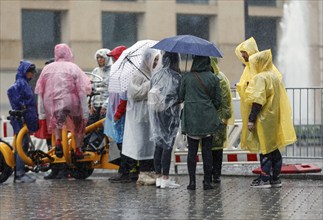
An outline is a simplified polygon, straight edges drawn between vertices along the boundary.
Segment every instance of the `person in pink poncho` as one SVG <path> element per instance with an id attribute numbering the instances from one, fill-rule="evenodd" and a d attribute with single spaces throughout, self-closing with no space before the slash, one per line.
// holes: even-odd
<path id="1" fill-rule="evenodd" d="M 87 94 L 90 94 L 91 90 L 90 80 L 87 76 L 77 65 L 73 63 L 73 55 L 71 50 L 67 44 L 57 44 L 54 50 L 55 60 L 54 62 L 45 66 L 42 71 L 35 88 L 35 93 L 42 97 L 47 123 L 49 133 L 55 132 L 56 144 L 55 152 L 58 158 L 63 156 L 61 139 L 63 125 L 70 131 L 74 132 L 76 140 L 76 144 L 75 159 L 82 159 L 83 155 L 81 147 L 85 131 L 85 127 L 89 115 L 87 101 Z"/>

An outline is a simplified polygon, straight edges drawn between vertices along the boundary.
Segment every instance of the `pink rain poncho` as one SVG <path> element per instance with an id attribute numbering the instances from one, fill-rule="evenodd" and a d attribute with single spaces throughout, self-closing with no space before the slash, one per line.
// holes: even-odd
<path id="1" fill-rule="evenodd" d="M 59 44 L 55 46 L 55 62 L 45 66 L 36 84 L 35 93 L 40 95 L 43 101 L 44 108 L 49 132 L 51 133 L 55 128 L 61 129 L 63 124 L 66 124 L 68 130 L 75 132 L 76 135 L 84 132 L 85 125 L 85 121 L 88 117 L 87 93 L 88 95 L 91 91 L 91 87 L 90 80 L 86 74 L 75 64 L 73 62 L 73 55 L 71 49 L 65 44 Z"/>

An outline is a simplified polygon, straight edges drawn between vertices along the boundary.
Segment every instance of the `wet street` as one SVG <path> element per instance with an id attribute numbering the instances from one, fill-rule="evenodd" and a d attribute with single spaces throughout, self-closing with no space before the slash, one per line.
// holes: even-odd
<path id="1" fill-rule="evenodd" d="M 224 219 L 312 219 L 323 219 L 323 185 L 322 178 L 309 179 L 303 178 L 283 178 L 283 188 L 253 189 L 248 186 L 254 177 L 230 176 L 222 176 L 222 183 L 212 190 L 206 191 L 202 189 L 203 175 L 197 175 L 197 191 L 188 191 L 186 187 L 188 180 L 187 175 L 172 176 L 182 186 L 177 189 L 157 189 L 153 186 L 138 186 L 134 183 L 115 184 L 109 183 L 108 178 L 111 174 L 100 175 L 96 173 L 86 180 L 81 181 L 72 179 L 60 180 L 43 180 L 43 176 L 38 175 L 36 183 L 24 184 L 14 184 L 12 177 L 6 182 L 0 185 L 0 220 L 13 219 L 121 219 Z"/>

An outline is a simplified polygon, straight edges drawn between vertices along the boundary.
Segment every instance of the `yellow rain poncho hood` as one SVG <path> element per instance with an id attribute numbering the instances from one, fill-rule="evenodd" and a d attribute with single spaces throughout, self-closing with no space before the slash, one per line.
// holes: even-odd
<path id="1" fill-rule="evenodd" d="M 240 100 L 244 102 L 250 110 L 252 103 L 257 103 L 263 105 L 255 123 L 257 127 L 250 133 L 247 128 L 243 127 L 244 131 L 241 143 L 241 148 L 254 152 L 260 152 L 263 154 L 267 154 L 277 149 L 281 149 L 287 145 L 296 142 L 296 136 L 292 121 L 292 115 L 286 91 L 280 79 L 273 69 L 272 56 L 270 49 L 265 51 L 259 52 L 249 57 L 250 69 L 251 73 L 254 77 L 250 81 L 245 93 L 245 100 Z M 248 117 L 249 113 L 245 116 L 242 117 Z"/>

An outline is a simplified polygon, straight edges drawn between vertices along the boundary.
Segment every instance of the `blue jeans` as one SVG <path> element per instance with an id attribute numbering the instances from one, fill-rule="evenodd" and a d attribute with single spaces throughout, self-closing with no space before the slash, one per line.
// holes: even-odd
<path id="1" fill-rule="evenodd" d="M 14 175 L 19 176 L 23 176 L 25 173 L 25 164 L 23 160 L 19 157 L 18 152 L 16 152 L 15 154 L 16 164 L 16 168 L 15 170 L 16 174 Z M 26 134 L 23 138 L 22 143 L 24 152 L 27 152 L 29 147 L 29 144 L 27 135 Z"/>
<path id="2" fill-rule="evenodd" d="M 282 157 L 280 151 L 277 149 L 272 152 L 268 154 L 260 154 L 261 172 L 261 178 L 263 181 L 267 181 L 271 179 L 271 177 L 274 181 L 278 180 L 281 172 L 282 162 Z"/>

